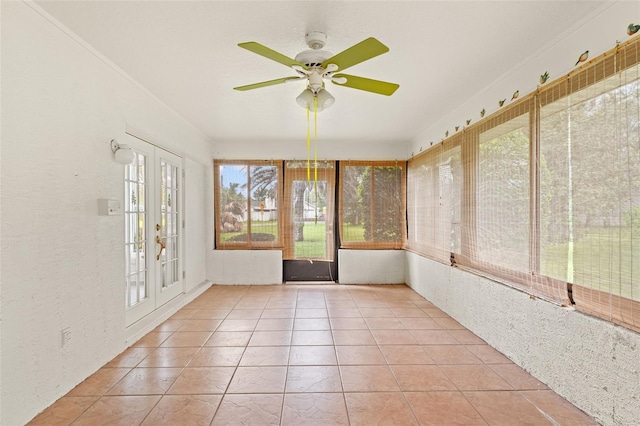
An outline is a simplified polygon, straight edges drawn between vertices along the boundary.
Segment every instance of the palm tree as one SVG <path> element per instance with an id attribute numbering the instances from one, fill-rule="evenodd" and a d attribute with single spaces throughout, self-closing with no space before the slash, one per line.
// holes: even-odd
<path id="1" fill-rule="evenodd" d="M 251 180 L 251 190 L 254 195 L 263 194 L 272 198 L 276 197 L 278 170 L 276 166 L 250 166 Z M 246 183 L 241 186 L 244 189 L 248 188 Z"/>
<path id="2" fill-rule="evenodd" d="M 313 203 L 319 204 L 315 207 L 325 204 L 326 182 L 320 181 L 316 183 L 304 181 L 295 181 L 292 187 L 294 231 L 294 241 L 299 242 L 304 240 L 304 236 L 303 232 L 304 226 L 305 194 L 309 191 L 310 194 L 314 189 L 317 196 Z M 277 191 L 278 168 L 275 166 L 251 166 L 251 190 L 254 198 L 258 201 L 261 201 L 257 198 L 267 193 L 269 197 L 275 198 Z M 248 184 L 243 184 L 241 187 L 246 189 Z"/>
<path id="3" fill-rule="evenodd" d="M 238 232 L 242 230 L 242 221 L 246 208 L 246 199 L 242 193 L 238 191 L 239 183 L 233 182 L 227 187 L 222 186 L 221 197 L 221 228 L 221 232 Z"/>

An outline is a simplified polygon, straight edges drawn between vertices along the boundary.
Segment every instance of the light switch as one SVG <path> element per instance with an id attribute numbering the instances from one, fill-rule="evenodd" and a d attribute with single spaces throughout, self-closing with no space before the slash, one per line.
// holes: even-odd
<path id="1" fill-rule="evenodd" d="M 99 215 L 108 215 L 106 216 L 115 215 L 119 215 L 121 211 L 120 203 L 118 200 L 98 199 L 98 209 Z"/>

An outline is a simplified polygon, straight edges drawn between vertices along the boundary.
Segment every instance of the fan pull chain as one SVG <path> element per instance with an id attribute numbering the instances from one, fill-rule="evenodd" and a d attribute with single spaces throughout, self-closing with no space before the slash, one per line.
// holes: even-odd
<path id="1" fill-rule="evenodd" d="M 317 169 L 318 165 L 317 160 L 317 97 L 314 97 L 314 186 L 317 186 L 317 179 L 318 173 Z"/>
<path id="2" fill-rule="evenodd" d="M 311 149 L 310 142 L 310 110 L 308 106 L 307 109 L 307 160 L 307 181 L 310 182 L 310 153 Z"/>
<path id="3" fill-rule="evenodd" d="M 318 218 L 318 192 L 317 188 L 318 172 L 317 147 L 317 102 L 317 98 L 318 97 L 314 96 L 314 182 L 315 204 L 315 224 L 317 224 Z"/>

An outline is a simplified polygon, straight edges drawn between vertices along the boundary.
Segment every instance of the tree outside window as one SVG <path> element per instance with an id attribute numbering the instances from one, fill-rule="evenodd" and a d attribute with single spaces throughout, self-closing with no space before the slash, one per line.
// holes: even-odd
<path id="1" fill-rule="evenodd" d="M 404 184 L 405 168 L 404 163 L 390 162 L 345 162 L 341 163 L 341 218 L 341 246 L 345 248 L 353 247 L 370 248 L 398 248 L 403 246 L 406 231 L 405 218 L 405 188 Z"/>
<path id="2" fill-rule="evenodd" d="M 216 243 L 218 248 L 267 248 L 281 246 L 279 227 L 280 221 L 278 215 L 278 201 L 280 197 L 279 182 L 282 171 L 281 164 L 267 161 L 215 161 L 214 166 L 216 183 L 215 188 L 216 207 L 218 212 L 216 216 Z"/>

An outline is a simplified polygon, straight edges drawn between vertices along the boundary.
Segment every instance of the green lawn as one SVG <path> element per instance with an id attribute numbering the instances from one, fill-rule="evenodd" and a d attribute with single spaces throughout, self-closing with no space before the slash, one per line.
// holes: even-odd
<path id="1" fill-rule="evenodd" d="M 344 223 L 342 229 L 343 240 L 345 239 L 350 242 L 361 241 L 365 241 L 364 234 L 364 228 L 363 224 L 355 225 L 348 223 Z"/>
<path id="2" fill-rule="evenodd" d="M 600 228 L 591 228 L 583 232 L 576 233 L 584 235 L 574 243 L 573 255 L 574 283 L 586 287 L 612 293 L 636 300 L 640 300 L 640 261 L 637 257 L 637 252 L 640 247 L 640 229 L 632 233 L 630 228 L 602 227 Z M 325 222 L 304 222 L 304 241 L 295 243 L 295 256 L 299 258 L 324 258 L 326 249 Z M 569 247 L 567 243 L 542 246 L 541 273 L 566 282 L 568 264 L 566 260 Z M 252 234 L 262 233 L 271 234 L 277 239 L 277 228 L 275 220 L 267 222 L 252 222 Z M 362 225 L 345 224 L 342 231 L 350 241 L 364 241 L 364 230 Z M 221 233 L 221 240 L 226 241 L 245 232 Z M 632 248 L 636 253 L 636 257 L 632 258 Z"/>
<path id="3" fill-rule="evenodd" d="M 252 222 L 251 231 L 253 233 L 265 233 L 274 235 L 274 236 L 277 241 L 278 232 L 277 221 L 267 221 L 263 222 L 255 221 Z"/>
<path id="4" fill-rule="evenodd" d="M 309 258 L 325 258 L 325 229 L 326 231 L 325 222 L 321 221 L 316 222 L 304 222 L 304 241 L 295 243 L 295 251 L 296 257 Z M 277 226 L 276 221 L 264 221 L 266 222 L 253 221 L 251 230 L 252 234 L 262 233 L 271 234 L 277 239 Z M 364 229 L 362 225 L 357 225 L 345 224 L 343 227 L 344 234 L 348 236 L 349 241 L 364 241 Z M 240 232 L 231 232 L 219 234 L 222 242 L 227 241 L 239 235 L 247 233 L 244 229 Z"/>
<path id="5" fill-rule="evenodd" d="M 304 241 L 299 241 L 294 243 L 295 258 L 326 258 L 326 231 L 325 222 L 318 221 L 317 223 L 311 222 L 304 222 L 304 226 L 303 233 Z"/>
<path id="6" fill-rule="evenodd" d="M 278 232 L 277 225 L 277 221 L 253 221 L 252 223 L 251 230 L 252 234 L 262 233 L 266 234 L 270 234 L 274 236 L 274 240 L 277 240 Z M 237 236 L 242 234 L 246 234 L 246 228 L 245 230 L 246 222 L 243 225 L 243 230 L 240 232 L 236 232 L 220 233 L 220 241 L 227 241 Z"/>
<path id="7" fill-rule="evenodd" d="M 637 252 L 640 248 L 640 230 L 635 229 L 633 234 L 631 228 L 619 227 L 596 227 L 586 230 L 583 237 L 575 241 L 573 252 L 574 283 L 586 287 L 611 293 L 636 300 L 640 300 L 640 260 L 637 256 Z M 568 243 L 549 245 L 542 248 L 541 271 L 543 275 L 547 275 L 562 280 L 567 280 L 567 271 L 570 261 L 564 262 L 568 257 L 569 247 Z M 632 259 L 632 248 L 636 252 L 636 259 Z"/>
<path id="8" fill-rule="evenodd" d="M 308 222 L 304 222 L 304 241 L 295 243 L 295 256 L 301 258 L 324 258 L 326 255 L 325 251 L 326 249 L 325 223 L 319 221 L 318 223 Z M 345 224 L 343 227 L 343 233 L 348 236 L 349 241 L 364 241 L 364 229 L 362 225 L 355 225 Z"/>

